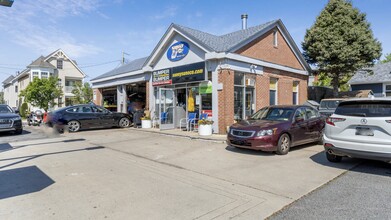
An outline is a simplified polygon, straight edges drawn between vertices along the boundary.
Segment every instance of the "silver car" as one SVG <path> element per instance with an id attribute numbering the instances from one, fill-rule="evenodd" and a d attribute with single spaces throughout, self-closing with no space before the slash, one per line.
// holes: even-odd
<path id="1" fill-rule="evenodd" d="M 326 123 L 323 142 L 326 153 L 327 159 L 332 162 L 340 162 L 342 158 L 346 156 L 351 157 L 363 158 L 386 161 L 391 161 L 391 99 L 385 98 L 367 98 L 363 99 L 353 99 L 341 102 L 335 111 L 330 117 L 326 119 Z"/>

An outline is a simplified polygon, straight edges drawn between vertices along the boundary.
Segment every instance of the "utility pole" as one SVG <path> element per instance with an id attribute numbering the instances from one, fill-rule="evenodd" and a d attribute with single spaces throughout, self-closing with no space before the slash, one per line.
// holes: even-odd
<path id="1" fill-rule="evenodd" d="M 126 63 L 125 62 L 125 57 L 123 56 L 127 55 L 131 55 L 127 53 L 126 54 L 123 50 L 122 53 L 122 64 Z"/>

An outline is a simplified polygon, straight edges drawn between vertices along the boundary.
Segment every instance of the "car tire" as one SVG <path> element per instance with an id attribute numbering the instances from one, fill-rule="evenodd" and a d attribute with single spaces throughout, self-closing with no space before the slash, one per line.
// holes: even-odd
<path id="1" fill-rule="evenodd" d="M 75 120 L 72 120 L 68 122 L 68 131 L 71 132 L 76 132 L 80 130 L 80 126 L 81 127 L 79 122 Z"/>
<path id="2" fill-rule="evenodd" d="M 24 129 L 17 129 L 15 132 L 15 134 L 19 135 L 22 134 L 23 130 Z"/>
<path id="3" fill-rule="evenodd" d="M 285 133 L 281 135 L 278 141 L 278 144 L 276 153 L 279 155 L 286 155 L 289 151 L 290 150 L 291 142 L 290 138 L 288 134 Z"/>
<path id="4" fill-rule="evenodd" d="M 342 156 L 335 155 L 330 153 L 327 151 L 326 152 L 326 157 L 329 162 L 331 162 L 336 163 L 341 162 L 342 158 Z"/>
<path id="5" fill-rule="evenodd" d="M 120 119 L 118 125 L 119 127 L 124 128 L 129 127 L 130 125 L 130 119 L 129 119 L 125 117 L 124 117 Z"/>

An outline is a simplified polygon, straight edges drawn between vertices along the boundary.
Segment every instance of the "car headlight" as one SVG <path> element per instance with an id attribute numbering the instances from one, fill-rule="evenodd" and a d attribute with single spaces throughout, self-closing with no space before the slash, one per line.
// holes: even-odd
<path id="1" fill-rule="evenodd" d="M 16 116 L 18 117 L 9 118 L 14 121 L 21 120 L 21 117 L 20 116 Z"/>
<path id="2" fill-rule="evenodd" d="M 260 130 L 257 134 L 257 136 L 269 136 L 274 134 L 277 129 L 275 127 L 274 129 Z"/>

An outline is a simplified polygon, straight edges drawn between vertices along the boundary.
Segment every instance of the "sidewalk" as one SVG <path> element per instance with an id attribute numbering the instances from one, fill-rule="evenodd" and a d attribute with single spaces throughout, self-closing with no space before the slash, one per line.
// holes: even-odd
<path id="1" fill-rule="evenodd" d="M 213 141 L 214 142 L 225 143 L 226 139 L 226 135 L 218 134 L 213 134 L 209 136 L 200 136 L 197 131 L 193 131 L 187 132 L 189 131 L 183 131 L 179 129 L 161 130 L 158 128 L 151 128 L 147 129 L 139 128 L 133 128 L 132 126 L 131 130 L 135 130 L 143 132 L 154 133 L 162 135 L 173 136 L 184 137 L 195 140 Z"/>

